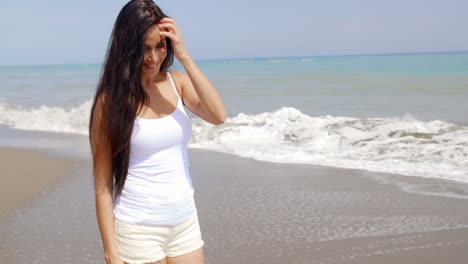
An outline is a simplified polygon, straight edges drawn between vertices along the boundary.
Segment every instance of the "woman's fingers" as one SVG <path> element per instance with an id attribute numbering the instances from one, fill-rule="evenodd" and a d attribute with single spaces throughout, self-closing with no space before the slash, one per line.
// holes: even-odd
<path id="1" fill-rule="evenodd" d="M 160 23 L 163 22 L 163 23 L 166 22 L 170 22 L 175 24 L 175 19 L 167 17 L 165 17 L 161 19 L 160 22 Z"/>
<path id="2" fill-rule="evenodd" d="M 182 36 L 181 32 L 174 19 L 166 17 L 162 19 L 159 21 L 160 36 L 164 37 L 168 37 L 171 41 L 174 52 L 175 57 L 180 60 L 185 57 L 187 57 L 188 53 L 186 49 L 182 40 Z"/>
<path id="3" fill-rule="evenodd" d="M 164 31 L 160 31 L 160 35 L 163 36 L 169 37 L 170 39 L 174 40 L 176 37 L 176 35 L 170 32 Z"/>
<path id="4" fill-rule="evenodd" d="M 170 27 L 175 29 L 179 28 L 178 27 L 174 19 L 165 17 L 166 18 L 161 19 L 159 23 L 159 25 L 164 25 L 166 27 Z"/>
<path id="5" fill-rule="evenodd" d="M 177 28 L 176 25 L 168 23 L 164 23 L 159 25 L 160 29 L 165 29 L 169 28 L 173 30 L 174 31 L 176 31 Z"/>
<path id="6" fill-rule="evenodd" d="M 167 20 L 164 22 L 159 24 L 159 28 L 160 30 L 161 36 L 165 36 L 168 37 L 174 41 L 179 42 L 181 39 L 181 34 L 179 29 L 176 24 L 172 23 L 172 21 Z M 165 34 L 168 33 L 170 34 Z"/>

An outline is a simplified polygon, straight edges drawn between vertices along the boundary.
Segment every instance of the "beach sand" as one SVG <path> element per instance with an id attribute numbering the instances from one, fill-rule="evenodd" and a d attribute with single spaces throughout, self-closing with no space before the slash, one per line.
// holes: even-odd
<path id="1" fill-rule="evenodd" d="M 193 182 L 204 246 L 205 263 L 360 263 L 468 263 L 468 186 L 446 181 L 309 165 L 269 163 L 196 149 L 189 149 L 190 169 Z M 0 263 L 104 263 L 102 248 L 95 216 L 91 159 L 69 160 L 74 165 L 75 171 L 60 180 L 51 180 L 46 193 L 42 192 L 32 200 L 17 207 L 0 220 Z M 11 159 L 3 165 L 14 168 L 22 164 L 47 162 L 32 152 L 27 155 L 16 155 L 22 161 Z M 65 163 L 59 158 L 49 158 L 50 166 L 41 168 L 42 173 L 60 169 Z M 16 187 L 25 181 L 19 170 L 10 170 L 12 183 L 17 179 Z M 2 149 L 0 159 L 4 160 L 17 150 Z M 26 192 L 25 188 L 17 188 L 15 192 Z"/>
<path id="2" fill-rule="evenodd" d="M 59 181 L 63 179 L 65 175 L 68 175 L 73 168 L 73 160 L 59 157 L 54 157 L 45 152 L 11 148 L 0 148 L 0 163 L 2 184 L 0 186 L 0 218 L 6 215 L 15 208 L 25 206 L 25 204 L 35 198 L 41 192 L 46 192 L 52 188 Z"/>

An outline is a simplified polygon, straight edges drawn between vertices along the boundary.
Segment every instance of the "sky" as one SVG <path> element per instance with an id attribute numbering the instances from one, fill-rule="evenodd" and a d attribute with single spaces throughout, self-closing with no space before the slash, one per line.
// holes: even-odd
<path id="1" fill-rule="evenodd" d="M 451 51 L 468 50 L 468 1 L 464 0 L 321 0 L 290 0 L 286 1 L 268 0 L 242 0 L 230 1 L 208 0 L 161 0 L 156 2 L 166 14 L 174 18 L 181 29 L 184 42 L 193 59 L 208 59 L 307 56 L 390 53 Z M 119 11 L 128 1 L 112 0 L 86 0 L 74 1 L 52 0 L 1 0 L 0 5 L 0 65 L 39 64 L 102 63 L 112 28 Z"/>

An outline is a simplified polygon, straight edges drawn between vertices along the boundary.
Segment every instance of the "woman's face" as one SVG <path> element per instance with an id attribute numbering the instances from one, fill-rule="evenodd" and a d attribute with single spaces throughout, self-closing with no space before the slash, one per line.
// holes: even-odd
<path id="1" fill-rule="evenodd" d="M 144 44 L 145 45 L 144 62 L 142 68 L 142 73 L 150 78 L 158 75 L 161 65 L 166 56 L 167 50 L 165 37 L 160 36 L 159 29 L 158 25 L 156 24 L 149 28 L 146 34 Z"/>

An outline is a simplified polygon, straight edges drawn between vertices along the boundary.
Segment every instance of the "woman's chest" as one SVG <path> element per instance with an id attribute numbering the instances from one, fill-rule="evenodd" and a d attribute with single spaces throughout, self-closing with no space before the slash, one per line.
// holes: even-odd
<path id="1" fill-rule="evenodd" d="M 191 121 L 181 111 L 177 111 L 172 115 L 159 119 L 146 119 L 136 118 L 134 125 L 131 140 L 131 152 L 141 154 L 151 154 L 175 146 L 187 144 L 192 134 Z"/>

